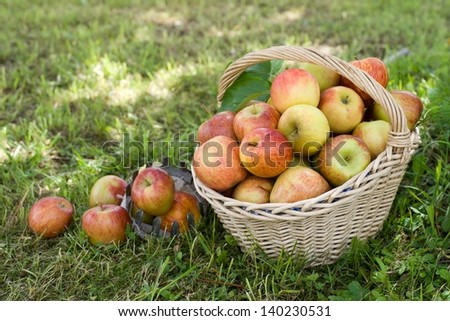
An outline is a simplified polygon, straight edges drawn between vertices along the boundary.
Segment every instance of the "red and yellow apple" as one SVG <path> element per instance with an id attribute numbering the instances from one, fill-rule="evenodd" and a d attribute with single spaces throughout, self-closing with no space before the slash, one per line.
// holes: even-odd
<path id="1" fill-rule="evenodd" d="M 106 175 L 97 180 L 92 187 L 90 192 L 89 199 L 89 207 L 93 207 L 102 204 L 112 204 L 119 205 L 121 202 L 126 190 L 127 182 L 121 178 L 117 176 L 113 175 Z"/>
<path id="2" fill-rule="evenodd" d="M 133 182 L 131 189 L 131 197 L 133 204 L 148 214 L 156 216 L 162 215 L 168 211 L 172 205 L 174 199 L 175 189 L 174 182 L 171 176 L 167 172 L 162 169 L 154 167 L 148 167 L 139 172 Z"/>
<path id="3" fill-rule="evenodd" d="M 298 153 L 303 157 L 308 157 L 318 152 L 325 143 L 330 133 L 330 127 L 326 117 L 318 108 L 307 105 L 297 105 L 289 108 L 281 115 L 278 125 L 278 129 L 287 139 L 293 143 L 293 150 Z"/>
<path id="4" fill-rule="evenodd" d="M 36 234 L 45 238 L 50 238 L 55 237 L 62 233 L 71 223 L 74 213 L 74 209 L 71 203 L 64 198 L 52 196 L 42 198 L 34 203 L 29 212 L 28 217 L 28 223 L 31 230 Z"/>
<path id="5" fill-rule="evenodd" d="M 321 98 L 318 107 L 326 117 L 330 126 L 331 131 L 337 134 L 349 133 L 361 122 L 364 116 L 365 107 L 362 99 L 353 89 L 342 86 L 335 86 L 325 90 L 321 94 Z"/>
<path id="6" fill-rule="evenodd" d="M 278 177 L 274 185 L 270 195 L 270 203 L 290 203 L 304 200 L 316 197 L 330 190 L 330 184 L 317 172 L 310 168 L 302 166 L 290 167 Z"/>
<path id="7" fill-rule="evenodd" d="M 382 86 L 386 88 L 389 80 L 388 71 L 386 66 L 383 61 L 375 57 L 370 57 L 362 59 L 351 61 L 350 64 L 368 73 L 373 78 Z M 373 99 L 369 95 L 348 79 L 344 77 L 341 77 L 341 85 L 351 88 L 356 91 L 363 100 L 367 106 L 373 102 Z"/>
<path id="8" fill-rule="evenodd" d="M 179 228 L 179 232 L 183 233 L 189 231 L 189 224 L 187 214 L 190 213 L 193 215 L 194 221 L 196 223 L 200 222 L 201 215 L 200 210 L 197 199 L 192 195 L 188 193 L 180 191 L 176 191 L 174 201 L 168 212 L 161 216 L 160 217 L 161 221 L 160 228 L 170 233 L 172 229 L 174 222 L 178 222 Z"/>
<path id="9" fill-rule="evenodd" d="M 233 129 L 233 124 L 235 113 L 230 111 L 225 111 L 216 114 L 209 119 L 202 123 L 199 127 L 197 137 L 200 144 L 202 144 L 212 138 L 218 136 L 226 136 L 236 141 L 236 136 Z"/>
<path id="10" fill-rule="evenodd" d="M 268 104 L 263 102 L 259 102 L 250 105 L 244 108 L 237 113 L 234 119 L 233 126 L 235 135 L 240 142 L 246 134 L 254 129 L 259 128 L 276 128 L 280 117 L 279 112 L 275 108 Z"/>
<path id="11" fill-rule="evenodd" d="M 266 178 L 250 175 L 243 181 L 238 184 L 235 188 L 233 192 L 232 197 L 240 201 L 261 204 L 270 202 L 270 194 L 274 183 L 272 179 Z"/>
<path id="12" fill-rule="evenodd" d="M 126 227 L 130 222 L 130 218 L 127 211 L 122 207 L 118 205 L 101 205 L 91 208 L 84 213 L 82 219 L 82 227 L 88 236 L 89 242 L 95 245 L 114 243 L 118 244 L 124 242 L 126 239 Z"/>
<path id="13" fill-rule="evenodd" d="M 400 106 L 404 113 L 407 120 L 407 125 L 410 131 L 412 130 L 420 119 L 423 109 L 423 105 L 421 99 L 413 93 L 406 90 L 389 90 L 392 96 Z M 389 118 L 387 114 L 379 103 L 375 102 L 372 108 L 372 117 L 376 120 L 383 120 L 389 122 Z"/>
<path id="14" fill-rule="evenodd" d="M 375 120 L 377 121 L 362 122 L 356 126 L 352 134 L 357 137 L 363 140 L 366 144 L 370 152 L 372 160 L 385 150 L 387 145 L 389 131 L 391 130 L 391 126 L 388 122 L 381 120 Z"/>
<path id="15" fill-rule="evenodd" d="M 289 107 L 300 104 L 304 104 L 317 107 L 320 97 L 320 87 L 315 77 L 310 73 L 303 69 L 291 68 L 282 72 L 275 77 L 271 85 L 270 94 L 273 106 L 281 113 L 284 113 Z"/>
<path id="16" fill-rule="evenodd" d="M 326 180 L 335 186 L 341 185 L 365 169 L 371 161 L 370 151 L 364 141 L 359 138 L 352 135 L 347 135 L 343 134 L 330 138 L 320 152 L 316 162 L 319 171 Z"/>
<path id="17" fill-rule="evenodd" d="M 246 178 L 247 172 L 240 162 L 239 153 L 239 144 L 234 140 L 225 136 L 215 136 L 197 148 L 193 157 L 193 163 L 192 165 L 196 174 L 201 182 L 212 189 L 219 192 L 223 192 L 231 188 Z"/>
<path id="18" fill-rule="evenodd" d="M 241 142 L 240 149 L 240 159 L 245 168 L 251 173 L 260 177 L 273 177 L 279 175 L 287 168 L 288 164 L 292 161 L 293 157 L 292 143 L 288 141 L 284 135 L 276 129 L 264 128 L 257 128 L 245 135 Z"/>

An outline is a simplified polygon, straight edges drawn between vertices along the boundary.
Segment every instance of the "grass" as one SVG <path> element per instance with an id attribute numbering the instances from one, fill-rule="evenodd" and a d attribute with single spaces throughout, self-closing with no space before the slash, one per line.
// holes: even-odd
<path id="1" fill-rule="evenodd" d="M 89 1 L 4 1 L 0 1 L 0 18 L 2 22 L 0 67 L 0 299 L 13 300 L 450 300 L 450 291 L 449 132 L 449 42 L 447 1 L 339 1 L 278 1 L 275 8 L 271 1 L 218 2 L 213 11 L 208 1 L 111 1 L 98 3 Z M 186 140 L 200 123 L 216 111 L 217 81 L 226 65 L 247 52 L 279 44 L 291 44 L 321 48 L 347 60 L 373 55 L 386 59 L 405 47 L 411 54 L 389 61 L 390 87 L 416 91 L 427 107 L 421 126 L 422 145 L 412 160 L 382 231 L 368 242 L 354 241 L 351 249 L 334 265 L 306 269 L 301 259 L 284 255 L 272 260 L 261 253 L 242 253 L 233 239 L 223 229 L 214 213 L 205 217 L 197 233 L 176 239 L 139 240 L 131 231 L 127 243 L 121 246 L 91 247 L 80 227 L 81 214 L 86 210 L 89 189 L 97 178 L 110 173 L 129 178 L 131 171 L 148 160 L 168 155 L 175 161 L 189 158 L 192 148 L 179 155 L 159 144 L 147 145 L 149 141 L 172 141 L 178 135 Z M 54 194 L 69 198 L 76 207 L 75 221 L 63 236 L 48 241 L 37 238 L 27 228 L 26 219 L 29 208 L 40 197 Z M 124 159 L 125 152 L 117 154 L 123 164 L 113 164 L 104 146 L 106 142 L 122 141 L 123 133 L 146 147 L 144 155 L 130 146 L 130 156 Z"/>

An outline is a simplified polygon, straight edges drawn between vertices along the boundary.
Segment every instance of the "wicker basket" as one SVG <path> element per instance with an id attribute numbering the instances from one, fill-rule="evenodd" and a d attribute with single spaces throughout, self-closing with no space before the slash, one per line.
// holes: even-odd
<path id="1" fill-rule="evenodd" d="M 247 67 L 265 61 L 275 59 L 314 63 L 335 71 L 353 82 L 383 106 L 393 124 L 389 136 L 387 149 L 382 153 L 362 172 L 345 183 L 315 198 L 294 203 L 278 203 L 256 204 L 242 202 L 224 196 L 202 184 L 192 170 L 195 186 L 197 190 L 212 206 L 226 230 L 234 236 L 243 251 L 251 250 L 256 243 L 268 256 L 277 256 L 283 251 L 289 253 L 300 253 L 306 257 L 309 266 L 334 263 L 349 246 L 353 238 L 365 239 L 374 235 L 381 229 L 383 222 L 387 216 L 409 161 L 421 141 L 417 130 L 410 132 L 407 127 L 406 119 L 401 109 L 387 90 L 377 83 L 371 76 L 341 59 L 306 48 L 291 46 L 278 46 L 250 53 L 229 65 L 220 80 L 218 98 L 219 104 L 225 91 Z"/>

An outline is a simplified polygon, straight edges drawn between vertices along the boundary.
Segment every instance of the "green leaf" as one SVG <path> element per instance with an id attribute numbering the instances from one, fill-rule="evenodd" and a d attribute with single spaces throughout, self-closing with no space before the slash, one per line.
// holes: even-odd
<path id="1" fill-rule="evenodd" d="M 254 100 L 267 101 L 270 94 L 270 83 L 265 79 L 258 77 L 251 73 L 244 72 L 226 91 L 223 98 L 221 107 L 219 111 L 234 111 L 236 112 L 243 108 L 250 100 Z"/>
<path id="2" fill-rule="evenodd" d="M 443 231 L 445 232 L 449 232 L 450 230 L 450 207 L 446 209 L 448 210 L 447 211 L 442 222 L 441 226 Z"/>

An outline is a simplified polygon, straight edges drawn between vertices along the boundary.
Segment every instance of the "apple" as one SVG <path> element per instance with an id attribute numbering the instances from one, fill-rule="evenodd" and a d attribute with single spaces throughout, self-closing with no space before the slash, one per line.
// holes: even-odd
<path id="1" fill-rule="evenodd" d="M 135 206 L 141 209 L 149 215 L 159 216 L 167 212 L 172 205 L 174 199 L 175 189 L 174 182 L 171 176 L 165 171 L 159 168 L 149 167 L 142 170 L 136 177 L 133 182 L 131 189 L 131 199 Z"/>
<path id="2" fill-rule="evenodd" d="M 349 133 L 361 122 L 364 116 L 365 106 L 363 101 L 359 95 L 352 89 L 344 86 L 336 86 L 327 89 L 321 93 L 321 96 L 318 108 L 321 110 L 326 117 L 330 126 L 331 131 L 337 134 Z"/>
<path id="3" fill-rule="evenodd" d="M 320 88 L 318 82 L 314 76 L 304 69 L 290 68 L 282 72 L 275 77 L 271 85 L 270 94 L 273 106 L 281 113 L 284 113 L 289 107 L 300 104 L 305 104 L 317 107 L 320 97 Z"/>
<path id="4" fill-rule="evenodd" d="M 229 137 L 234 140 L 237 139 L 233 129 L 233 124 L 235 113 L 230 111 L 225 111 L 216 114 L 206 121 L 201 124 L 198 130 L 197 137 L 200 144 L 202 144 L 212 138 L 216 136 L 221 136 L 221 135 Z"/>
<path id="5" fill-rule="evenodd" d="M 320 152 L 316 163 L 319 171 L 325 179 L 333 185 L 338 186 L 343 184 L 348 180 L 356 175 L 365 169 L 371 161 L 370 151 L 364 141 L 359 138 L 352 135 L 343 134 L 333 137 L 328 140 L 326 144 Z"/>
<path id="6" fill-rule="evenodd" d="M 89 242 L 95 245 L 101 244 L 116 243 L 118 244 L 126 240 L 126 226 L 131 222 L 127 210 L 119 205 L 105 204 L 107 205 L 100 205 L 89 209 L 82 215 L 82 227 L 88 236 Z"/>
<path id="7" fill-rule="evenodd" d="M 304 62 L 299 64 L 298 67 L 305 70 L 309 72 L 317 79 L 319 86 L 321 92 L 328 88 L 333 87 L 339 85 L 341 76 L 340 74 L 324 66 L 318 65 L 311 63 Z"/>
<path id="8" fill-rule="evenodd" d="M 121 178 L 117 176 L 113 175 L 106 175 L 97 180 L 92 187 L 90 192 L 89 199 L 89 207 L 93 207 L 102 204 L 112 204 L 119 205 L 126 190 L 127 182 Z"/>
<path id="9" fill-rule="evenodd" d="M 46 238 L 50 238 L 55 237 L 62 233 L 71 223 L 74 213 L 74 209 L 71 203 L 64 198 L 52 196 L 42 198 L 34 203 L 29 212 L 28 217 L 28 223 L 31 230 L 36 234 Z"/>
<path id="10" fill-rule="evenodd" d="M 233 192 L 232 197 L 240 201 L 260 204 L 269 203 L 270 201 L 270 194 L 273 187 L 273 183 L 272 179 L 254 176 L 255 175 L 250 175 L 243 181 L 239 183 L 236 187 Z"/>
<path id="11" fill-rule="evenodd" d="M 192 165 L 196 174 L 201 182 L 210 188 L 219 192 L 223 192 L 231 188 L 246 178 L 247 172 L 240 162 L 239 153 L 239 144 L 234 140 L 225 136 L 216 136 L 207 141 L 195 150 Z"/>
<path id="12" fill-rule="evenodd" d="M 172 206 L 169 211 L 160 217 L 161 221 L 160 228 L 170 233 L 172 230 L 172 226 L 174 222 L 178 222 L 179 226 L 179 232 L 183 233 L 189 231 L 189 224 L 187 214 L 190 213 L 193 215 L 194 221 L 196 223 L 200 222 L 201 215 L 200 210 L 197 199 L 192 195 L 188 193 L 180 191 L 177 191 L 175 194 L 174 202 Z"/>
<path id="13" fill-rule="evenodd" d="M 372 160 L 376 158 L 379 154 L 385 150 L 387 145 L 389 131 L 391 130 L 391 126 L 388 122 L 381 120 L 375 120 L 377 121 L 362 122 L 356 126 L 352 133 L 354 136 L 358 137 L 363 140 L 366 144 L 370 152 Z"/>
<path id="14" fill-rule="evenodd" d="M 356 60 L 349 62 L 354 66 L 366 72 L 376 80 L 380 84 L 386 89 L 389 80 L 388 71 L 386 66 L 383 61 L 375 57 L 369 57 L 360 60 Z M 341 77 L 341 85 L 351 88 L 356 91 L 366 104 L 367 105 L 372 104 L 373 100 L 369 95 L 345 77 Z"/>
<path id="15" fill-rule="evenodd" d="M 317 172 L 310 168 L 302 166 L 290 167 L 278 177 L 270 194 L 270 203 L 291 203 L 316 197 L 330 190 L 330 184 Z"/>
<path id="16" fill-rule="evenodd" d="M 251 173 L 260 177 L 273 177 L 279 175 L 287 168 L 288 164 L 292 161 L 293 157 L 292 143 L 288 141 L 284 135 L 276 129 L 264 128 L 257 128 L 245 135 L 241 142 L 240 149 L 240 159 L 245 168 Z"/>
<path id="17" fill-rule="evenodd" d="M 276 128 L 280 117 L 279 112 L 275 108 L 268 104 L 263 102 L 259 102 L 248 106 L 239 111 L 235 116 L 233 124 L 234 132 L 238 140 L 241 141 L 246 134 L 254 129 L 259 128 Z"/>
<path id="18" fill-rule="evenodd" d="M 289 140 L 293 143 L 293 149 L 303 157 L 308 157 L 318 152 L 326 142 L 330 132 L 330 127 L 326 117 L 318 108 L 307 105 L 297 105 L 289 108 L 282 114 L 278 123 L 278 130 Z"/>
<path id="19" fill-rule="evenodd" d="M 413 129 L 419 120 L 423 110 L 423 105 L 421 99 L 413 93 L 406 90 L 389 90 L 392 96 L 401 107 L 404 113 L 407 120 L 407 125 L 410 131 Z M 376 120 L 383 120 L 389 122 L 389 118 L 387 114 L 379 103 L 375 102 L 372 108 L 372 117 Z"/>

